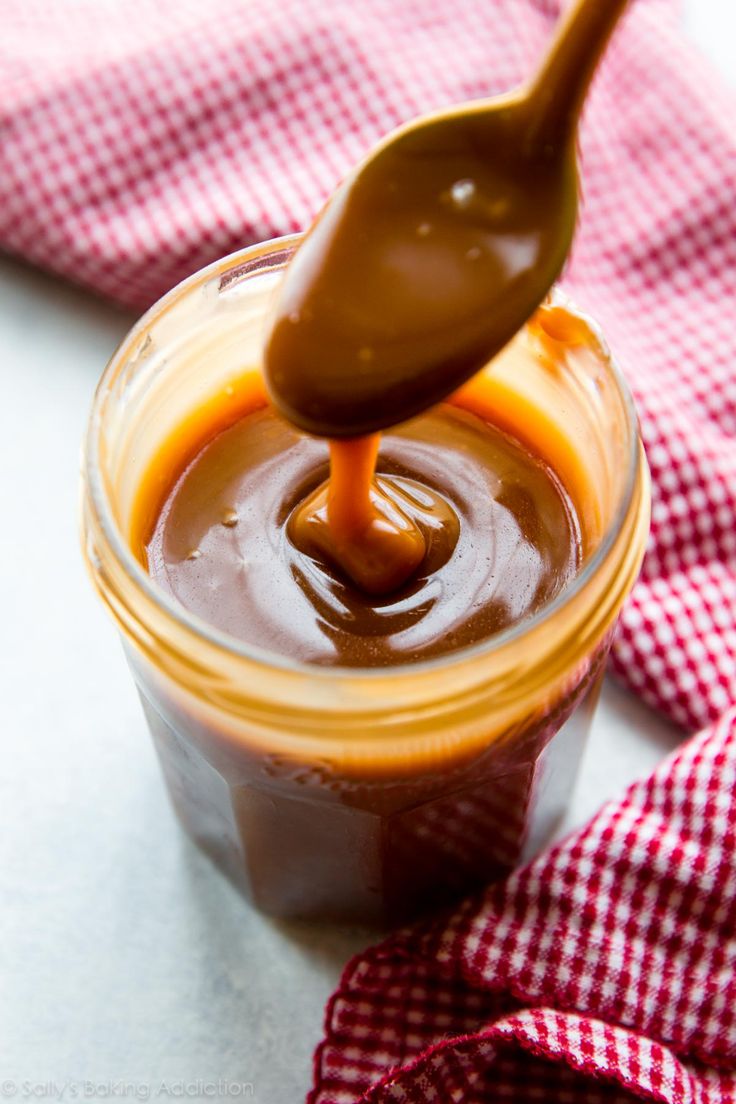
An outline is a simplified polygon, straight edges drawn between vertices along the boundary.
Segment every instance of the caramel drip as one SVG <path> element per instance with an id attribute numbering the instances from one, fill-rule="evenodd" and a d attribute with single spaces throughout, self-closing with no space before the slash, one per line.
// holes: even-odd
<path id="1" fill-rule="evenodd" d="M 373 595 L 387 594 L 397 589 L 417 571 L 425 557 L 426 545 L 423 535 L 414 518 L 387 494 L 375 477 L 376 460 L 380 443 L 380 434 L 330 442 L 330 478 L 305 501 L 292 517 L 289 534 L 298 548 L 320 554 L 364 592 Z"/>

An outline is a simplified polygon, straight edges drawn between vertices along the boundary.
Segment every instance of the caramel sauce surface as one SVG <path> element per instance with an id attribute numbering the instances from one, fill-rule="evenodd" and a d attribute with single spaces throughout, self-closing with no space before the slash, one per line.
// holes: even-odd
<path id="1" fill-rule="evenodd" d="M 273 410 L 254 379 L 241 385 L 242 416 L 234 421 L 231 407 L 223 405 L 219 424 L 215 407 L 209 407 L 209 425 L 187 427 L 173 484 L 157 506 L 143 498 L 138 516 L 156 521 L 139 537 L 151 576 L 187 608 L 220 629 L 251 644 L 308 663 L 354 667 L 394 665 L 440 655 L 484 639 L 531 614 L 563 588 L 578 568 L 580 541 L 574 507 L 548 466 L 472 411 L 447 402 L 382 436 L 375 477 L 372 471 L 378 440 L 363 457 L 348 445 L 340 459 L 350 486 L 368 485 L 368 504 L 355 494 L 348 515 L 339 521 L 355 543 L 336 550 L 328 522 L 334 479 L 328 486 L 329 451 L 325 443 L 299 433 Z M 396 531 L 409 542 L 414 558 L 409 576 L 396 576 L 388 594 L 385 573 L 406 561 L 391 554 Z M 344 567 L 353 555 L 356 561 L 355 578 Z M 377 586 L 370 588 L 372 570 L 380 576 Z"/>

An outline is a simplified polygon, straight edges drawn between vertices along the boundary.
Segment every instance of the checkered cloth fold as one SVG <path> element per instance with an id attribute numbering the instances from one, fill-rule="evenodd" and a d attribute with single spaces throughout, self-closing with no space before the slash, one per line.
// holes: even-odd
<path id="1" fill-rule="evenodd" d="M 351 964 L 328 1011 L 326 1039 L 318 1055 L 313 1104 L 504 1100 L 722 1102 L 736 1100 L 736 859 L 736 350 L 736 114 L 733 100 L 679 35 L 672 0 L 634 0 L 591 91 L 581 138 L 584 203 L 565 289 L 600 321 L 635 393 L 654 482 L 652 538 L 639 583 L 625 609 L 613 651 L 614 670 L 631 688 L 688 732 L 709 726 L 649 779 L 603 810 L 585 829 L 449 918 L 395 937 Z M 212 259 L 248 242 L 305 227 L 339 178 L 388 129 L 421 111 L 508 88 L 530 73 L 560 10 L 555 0 L 373 0 L 351 5 L 341 0 L 133 0 L 4 0 L 0 41 L 0 246 L 130 306 L 146 305 L 180 278 Z"/>

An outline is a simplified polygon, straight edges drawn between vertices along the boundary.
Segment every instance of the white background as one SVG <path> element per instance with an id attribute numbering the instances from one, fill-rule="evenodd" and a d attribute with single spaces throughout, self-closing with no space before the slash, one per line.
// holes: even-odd
<path id="1" fill-rule="evenodd" d="M 0 260 L 0 441 L 3 452 L 0 546 L 0 664 L 2 687 L 0 794 L 0 1086 L 14 1080 L 18 1100 L 40 1084 L 47 1100 L 70 1081 L 79 1099 L 130 1098 L 136 1085 L 154 1098 L 163 1079 L 211 1082 L 223 1077 L 240 1095 L 269 1104 L 297 1104 L 308 1085 L 311 1052 L 320 1035 L 323 1005 L 347 956 L 367 943 L 367 933 L 270 922 L 254 914 L 185 839 L 173 819 L 115 633 L 84 576 L 76 537 L 76 510 L 79 443 L 96 379 L 132 318 L 12 261 Z M 577 823 L 676 745 L 680 735 L 615 686 L 606 686 L 568 824 Z M 690 0 L 685 4 L 687 29 L 732 82 L 736 68 L 736 7 L 731 0 Z"/>

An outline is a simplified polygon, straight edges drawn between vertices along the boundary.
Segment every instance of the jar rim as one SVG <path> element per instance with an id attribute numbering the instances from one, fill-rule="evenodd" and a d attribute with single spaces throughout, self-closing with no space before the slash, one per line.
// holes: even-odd
<path id="1" fill-rule="evenodd" d="M 228 254 L 191 274 L 154 303 L 129 330 L 109 360 L 95 391 L 83 449 L 82 468 L 90 503 L 101 533 L 119 566 L 140 593 L 180 629 L 235 660 L 292 675 L 333 683 L 340 681 L 393 683 L 438 672 L 445 672 L 485 657 L 491 658 L 556 617 L 582 593 L 607 560 L 634 499 L 640 465 L 640 449 L 637 413 L 628 383 L 611 353 L 598 324 L 556 287 L 552 292 L 554 304 L 569 308 L 590 327 L 605 352 L 605 366 L 623 403 L 627 436 L 627 469 L 622 494 L 596 549 L 571 582 L 533 614 L 486 639 L 433 658 L 381 667 L 309 664 L 241 640 L 222 631 L 188 609 L 156 584 L 134 555 L 114 517 L 104 483 L 99 446 L 99 430 L 103 404 L 119 369 L 124 366 L 127 353 L 145 333 L 152 320 L 170 309 L 183 296 L 219 274 L 223 276 L 237 266 L 239 278 L 260 267 L 257 263 L 264 257 L 272 258 L 272 270 L 294 250 L 302 235 L 292 234 L 257 243 Z"/>

